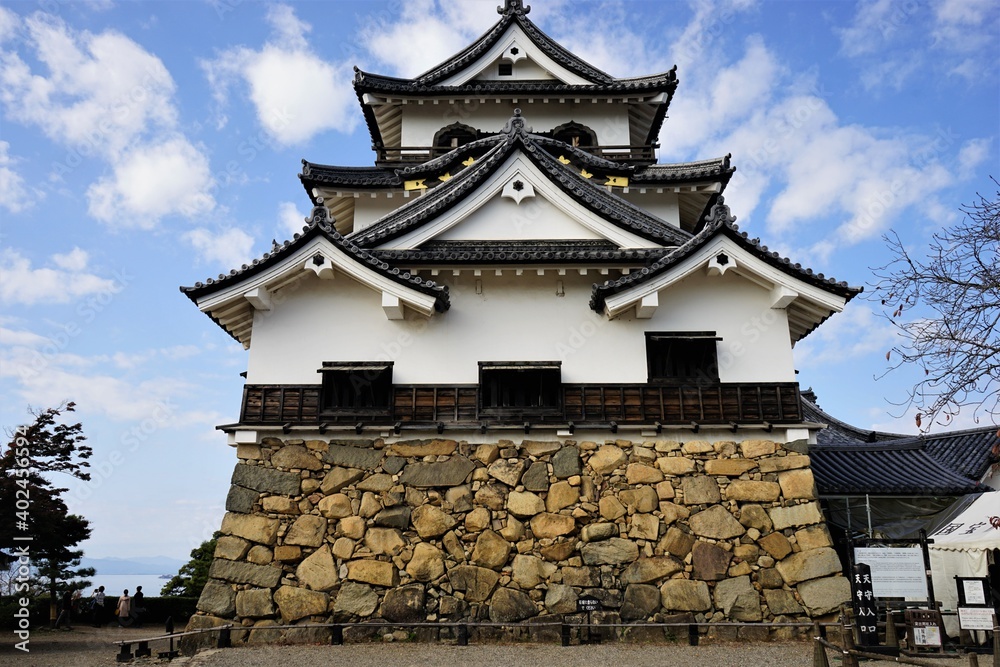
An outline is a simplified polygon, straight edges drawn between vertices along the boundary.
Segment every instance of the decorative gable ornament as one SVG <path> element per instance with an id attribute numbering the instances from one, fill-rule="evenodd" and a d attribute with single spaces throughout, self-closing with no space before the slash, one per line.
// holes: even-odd
<path id="1" fill-rule="evenodd" d="M 514 176 L 505 186 L 502 191 L 501 196 L 512 199 L 518 206 L 522 200 L 535 197 L 535 192 L 533 186 L 518 171 Z"/>

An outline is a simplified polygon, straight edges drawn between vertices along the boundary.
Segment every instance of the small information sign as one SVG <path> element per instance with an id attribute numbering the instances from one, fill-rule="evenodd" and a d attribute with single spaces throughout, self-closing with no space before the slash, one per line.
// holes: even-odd
<path id="1" fill-rule="evenodd" d="M 601 607 L 600 599 L 592 596 L 584 596 L 577 599 L 577 612 L 585 612 L 600 611 Z"/>
<path id="2" fill-rule="evenodd" d="M 915 647 L 942 647 L 941 624 L 941 616 L 939 612 L 931 610 L 907 610 L 905 614 L 907 625 Z"/>
<path id="3" fill-rule="evenodd" d="M 960 628 L 963 630 L 974 630 L 993 631 L 993 619 L 994 609 L 990 607 L 968 608 L 970 607 L 959 607 L 958 612 Z"/>

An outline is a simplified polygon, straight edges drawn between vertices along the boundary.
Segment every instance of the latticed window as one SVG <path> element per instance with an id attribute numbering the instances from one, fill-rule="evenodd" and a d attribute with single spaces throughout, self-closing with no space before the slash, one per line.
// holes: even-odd
<path id="1" fill-rule="evenodd" d="M 392 362 L 323 362 L 323 367 L 319 371 L 322 375 L 322 412 L 343 412 L 361 415 L 370 414 L 385 414 L 390 411 L 392 404 Z"/>
<path id="2" fill-rule="evenodd" d="M 480 362 L 480 414 L 487 416 L 517 417 L 548 414 L 561 411 L 561 362 Z"/>
<path id="3" fill-rule="evenodd" d="M 713 384 L 719 382 L 717 343 L 721 339 L 713 332 L 646 332 L 646 344 L 648 375 L 648 382 L 664 382 L 690 384 Z"/>

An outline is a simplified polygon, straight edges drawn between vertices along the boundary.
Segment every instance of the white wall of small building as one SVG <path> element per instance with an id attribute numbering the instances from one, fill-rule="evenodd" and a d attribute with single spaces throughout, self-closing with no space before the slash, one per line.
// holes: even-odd
<path id="1" fill-rule="evenodd" d="M 401 143 L 405 147 L 424 147 L 433 145 L 434 135 L 443 128 L 454 123 L 460 123 L 488 132 L 499 132 L 513 115 L 516 108 L 520 108 L 527 127 L 536 132 L 546 132 L 571 120 L 587 126 L 595 132 L 599 145 L 626 145 L 630 144 L 627 106 L 620 103 L 613 104 L 603 101 L 593 102 L 589 99 L 560 102 L 552 98 L 547 103 L 540 97 L 533 102 L 526 98 L 517 101 L 493 99 L 457 101 L 453 102 L 442 100 L 437 104 L 428 101 L 423 104 L 409 103 L 403 106 Z"/>
<path id="2" fill-rule="evenodd" d="M 562 361 L 562 378 L 565 383 L 646 383 L 645 331 L 715 331 L 723 339 L 718 345 L 722 382 L 794 382 L 795 377 L 785 311 L 771 309 L 768 291 L 736 275 L 711 276 L 698 272 L 659 294 L 659 307 L 652 319 L 637 319 L 631 314 L 610 320 L 587 307 L 593 282 L 606 279 L 592 270 L 586 277 L 571 269 L 563 277 L 550 270 L 543 276 L 528 268 L 521 277 L 508 270 L 501 277 L 488 270 L 478 279 L 467 271 L 451 281 L 451 310 L 428 319 L 409 312 L 405 320 L 388 320 L 383 312 L 379 294 L 339 273 L 334 280 L 323 281 L 308 275 L 295 286 L 274 294 L 274 310 L 256 313 L 246 381 L 251 384 L 317 384 L 322 361 L 394 360 L 394 383 L 477 383 L 479 361 Z M 561 282 L 564 296 L 556 295 Z"/>

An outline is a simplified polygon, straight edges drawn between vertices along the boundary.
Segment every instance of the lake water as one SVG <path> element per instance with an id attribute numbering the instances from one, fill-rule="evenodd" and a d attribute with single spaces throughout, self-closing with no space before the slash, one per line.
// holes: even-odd
<path id="1" fill-rule="evenodd" d="M 94 589 L 101 585 L 105 586 L 105 592 L 107 596 L 116 598 L 121 595 L 124 589 L 128 589 L 130 594 L 134 593 L 137 586 L 142 586 L 144 595 L 148 597 L 158 597 L 163 586 L 167 583 L 168 579 L 162 579 L 157 575 L 104 575 L 98 574 L 88 578 L 91 582 L 91 586 L 82 592 L 85 597 L 90 596 Z"/>

